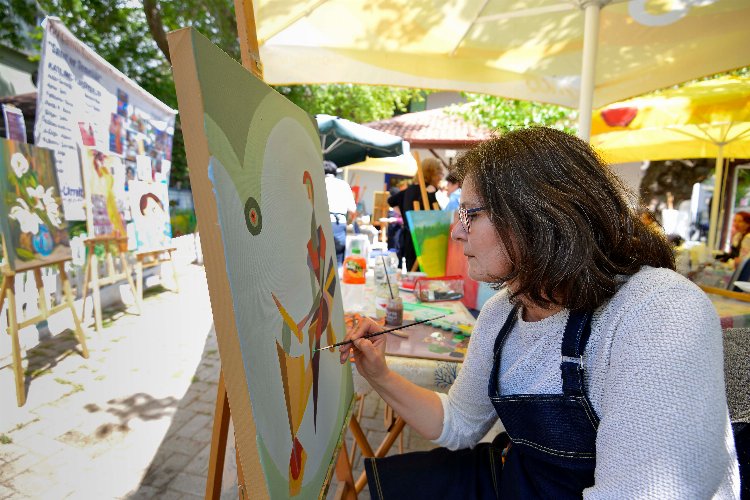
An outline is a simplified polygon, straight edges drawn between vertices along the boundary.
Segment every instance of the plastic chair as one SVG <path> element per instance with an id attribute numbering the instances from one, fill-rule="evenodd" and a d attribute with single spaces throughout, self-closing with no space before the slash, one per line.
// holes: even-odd
<path id="1" fill-rule="evenodd" d="M 750 280 L 750 258 L 746 258 L 738 265 L 728 284 L 727 289 L 731 291 L 741 292 L 744 291 L 734 285 L 735 281 L 746 281 Z"/>

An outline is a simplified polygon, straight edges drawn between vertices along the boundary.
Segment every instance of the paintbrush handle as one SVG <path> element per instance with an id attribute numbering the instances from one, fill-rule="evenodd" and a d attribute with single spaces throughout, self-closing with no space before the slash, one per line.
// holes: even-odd
<path id="1" fill-rule="evenodd" d="M 366 335 L 359 338 L 367 339 L 387 333 L 391 332 L 412 326 L 436 320 L 445 316 L 446 315 L 441 315 L 436 317 L 422 320 L 411 323 L 410 324 L 384 330 Z M 320 351 L 337 347 L 344 345 L 353 343 L 353 339 L 337 343 L 317 349 L 316 351 Z"/>

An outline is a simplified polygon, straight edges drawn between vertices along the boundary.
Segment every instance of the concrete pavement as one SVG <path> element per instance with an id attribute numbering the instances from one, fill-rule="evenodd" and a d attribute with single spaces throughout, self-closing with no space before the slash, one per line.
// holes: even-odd
<path id="1" fill-rule="evenodd" d="M 72 332 L 70 314 L 61 313 L 44 324 L 22 330 L 21 338 L 35 337 L 32 347 L 25 352 L 27 405 L 17 408 L 10 355 L 0 358 L 0 498 L 71 498 L 94 499 L 121 498 L 198 498 L 204 495 L 217 382 L 220 364 L 203 267 L 193 265 L 179 266 L 180 294 L 159 288 L 147 292 L 141 316 L 120 310 L 105 311 L 105 328 L 98 334 L 90 327 L 85 331 L 91 358 L 83 359 Z M 382 401 L 373 393 L 366 397 L 361 424 L 374 447 L 384 437 Z M 222 498 L 237 498 L 235 454 L 231 431 L 223 475 Z M 433 446 L 406 428 L 403 439 L 404 451 L 428 449 Z M 359 453 L 354 463 L 355 479 L 363 467 Z M 346 438 L 351 451 L 351 435 Z M 3 334 L 2 343 L 10 339 Z"/>

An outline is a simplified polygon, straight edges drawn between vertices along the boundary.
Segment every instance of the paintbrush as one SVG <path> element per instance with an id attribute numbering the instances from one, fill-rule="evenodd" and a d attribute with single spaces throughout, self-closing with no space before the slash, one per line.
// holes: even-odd
<path id="1" fill-rule="evenodd" d="M 445 316 L 445 314 L 439 316 L 414 322 L 409 324 L 397 327 L 384 330 L 366 335 L 359 338 L 367 339 L 387 333 L 402 329 L 419 324 L 425 323 L 436 320 Z M 353 340 L 349 340 L 327 346 L 316 349 L 312 352 L 315 352 L 341 346 L 342 345 L 349 344 L 353 343 Z"/>

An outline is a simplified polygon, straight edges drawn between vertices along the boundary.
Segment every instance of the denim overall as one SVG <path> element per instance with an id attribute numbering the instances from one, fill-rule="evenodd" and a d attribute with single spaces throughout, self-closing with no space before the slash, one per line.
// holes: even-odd
<path id="1" fill-rule="evenodd" d="M 562 340 L 561 358 L 562 394 L 520 395 L 500 396 L 499 379 L 501 352 L 506 338 L 517 321 L 518 305 L 509 315 L 495 341 L 493 366 L 489 381 L 489 396 L 506 431 L 491 444 L 481 443 L 472 449 L 450 451 L 444 448 L 377 459 L 366 459 L 365 464 L 371 497 L 377 499 L 405 498 L 411 500 L 422 498 L 496 498 L 510 499 L 547 498 L 559 499 L 581 498 L 583 489 L 594 485 L 595 451 L 596 433 L 599 421 L 584 391 L 583 353 L 591 331 L 591 312 L 571 311 Z"/>

